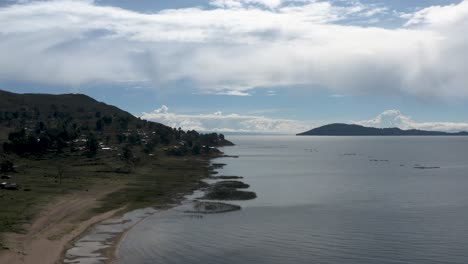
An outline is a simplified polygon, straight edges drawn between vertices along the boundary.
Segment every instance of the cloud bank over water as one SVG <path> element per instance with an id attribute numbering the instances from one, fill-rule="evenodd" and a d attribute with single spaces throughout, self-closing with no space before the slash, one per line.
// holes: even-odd
<path id="1" fill-rule="evenodd" d="M 209 93 L 247 96 L 254 87 L 289 86 L 301 85 L 313 89 L 317 87 L 329 89 L 335 94 L 386 93 L 428 97 L 468 97 L 467 72 L 468 64 L 468 1 L 450 5 L 429 7 L 410 13 L 400 13 L 380 5 L 364 4 L 358 1 L 270 0 L 212 0 L 210 8 L 202 7 L 168 9 L 152 13 L 145 13 L 109 6 L 100 6 L 99 1 L 70 0 L 22 1 L 17 4 L 4 5 L 0 10 L 0 80 L 7 81 L 19 80 L 41 84 L 68 85 L 77 86 L 95 82 L 109 83 L 128 80 L 149 80 L 155 90 L 163 84 L 181 80 L 190 80 L 201 92 Z M 377 21 L 390 18 L 402 21 L 400 26 L 384 27 Z"/>
<path id="2" fill-rule="evenodd" d="M 257 133 L 280 134 L 297 134 L 328 123 L 323 123 L 319 124 L 298 120 L 271 118 L 259 115 L 242 115 L 233 113 L 229 114 L 225 114 L 220 111 L 207 114 L 182 114 L 171 112 L 167 106 L 164 105 L 159 108 L 149 113 L 143 113 L 140 118 L 152 121 L 159 122 L 172 127 L 180 127 L 186 130 L 211 131 L 225 133 L 229 132 L 240 133 Z M 385 128 L 397 127 L 403 129 L 414 129 L 434 131 L 455 132 L 468 131 L 468 123 L 458 122 L 419 122 L 414 120 L 409 116 L 404 115 L 398 110 L 387 110 L 369 120 L 349 121 L 343 123 L 352 123 L 370 127 Z"/>
<path id="3" fill-rule="evenodd" d="M 290 134 L 294 134 L 308 129 L 307 123 L 294 120 L 268 118 L 263 116 L 255 115 L 224 114 L 218 110 L 216 113 L 192 115 L 194 114 L 179 114 L 170 112 L 168 107 L 164 105 L 163 106 L 149 113 L 143 113 L 141 118 L 152 121 L 159 122 L 172 127 L 180 127 L 186 130 L 209 131 L 218 132 L 257 133 Z"/>
<path id="4" fill-rule="evenodd" d="M 457 132 L 464 131 L 468 131 L 468 123 L 456 122 L 420 122 L 414 121 L 411 117 L 403 115 L 399 110 L 387 110 L 370 120 L 355 121 L 351 122 L 353 123 L 365 126 L 382 128 L 397 127 L 403 129 L 414 129 L 434 131 Z"/>

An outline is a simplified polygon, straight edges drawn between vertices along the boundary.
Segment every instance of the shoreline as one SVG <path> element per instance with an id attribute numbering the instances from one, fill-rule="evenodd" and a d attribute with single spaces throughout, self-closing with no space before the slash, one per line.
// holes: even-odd
<path id="1" fill-rule="evenodd" d="M 195 195 L 195 192 L 199 191 L 204 192 L 201 187 L 201 189 L 194 190 L 190 193 L 180 193 L 179 200 L 175 203 L 158 208 L 151 207 L 133 210 L 157 209 L 155 211 L 142 217 L 136 222 L 121 232 L 118 233 L 107 241 L 110 246 L 101 250 L 95 252 L 101 254 L 101 257 L 104 258 L 103 263 L 106 264 L 113 264 L 118 256 L 119 249 L 123 241 L 127 235 L 136 225 L 140 224 L 144 221 L 149 217 L 153 215 L 162 213 L 165 211 L 173 209 L 179 206 L 183 206 L 184 202 L 191 203 L 197 202 L 197 198 L 189 197 Z M 213 166 L 213 162 L 216 158 L 225 157 L 229 157 L 238 158 L 238 156 L 234 156 L 218 155 L 219 156 L 212 157 L 208 159 L 211 164 L 208 171 L 212 172 L 223 167 L 225 164 L 221 166 Z M 203 179 L 205 180 L 210 180 L 212 176 L 210 175 Z M 229 212 L 233 210 L 229 210 L 224 212 Z M 219 213 L 225 213 L 223 212 L 216 212 Z"/>
<path id="2" fill-rule="evenodd" d="M 134 172 L 135 176 L 128 180 L 119 175 L 117 181 L 99 180 L 87 189 L 79 190 L 57 196 L 52 201 L 42 204 L 38 204 L 36 208 L 37 213 L 32 220 L 23 227 L 26 233 L 18 233 L 10 232 L 2 234 L 6 245 L 5 249 L 0 251 L 0 263 L 46 264 L 55 263 L 64 263 L 67 251 L 74 247 L 76 242 L 87 235 L 91 230 L 108 221 L 114 221 L 133 211 L 150 208 L 160 211 L 165 210 L 181 205 L 188 195 L 192 194 L 204 186 L 203 180 L 208 179 L 216 168 L 211 165 L 216 158 L 222 157 L 222 153 L 202 157 L 197 156 L 177 158 L 169 157 L 150 159 L 146 159 L 142 166 L 137 168 Z M 98 250 L 107 260 L 102 263 L 111 263 L 115 261 L 120 243 L 127 233 L 134 225 L 115 235 L 108 247 L 103 250 Z M 145 199 L 151 194 L 144 193 L 145 201 L 134 203 L 138 197 L 138 190 L 146 190 L 155 186 L 152 175 L 163 175 L 149 201 Z M 122 197 L 132 197 L 126 203 L 122 203 Z M 132 185 L 133 189 L 129 189 L 128 183 L 140 185 Z M 144 216 L 138 223 L 148 217 Z M 114 197 L 119 201 L 115 202 Z"/>
<path id="3" fill-rule="evenodd" d="M 177 207 L 193 201 L 190 196 L 195 194 L 196 191 L 200 191 L 204 187 L 194 189 L 189 192 L 181 192 L 172 194 L 175 201 L 161 205 L 157 205 L 125 211 L 121 211 L 119 215 L 115 215 L 99 222 L 92 226 L 71 242 L 67 247 L 63 249 L 61 259 L 62 261 L 67 260 L 67 251 L 80 248 L 78 244 L 82 240 L 89 243 L 99 243 L 104 247 L 100 249 L 92 251 L 93 256 L 89 258 L 99 261 L 105 264 L 113 264 L 117 259 L 120 246 L 128 233 L 137 225 L 144 221 L 151 216 Z M 98 230 L 100 226 L 108 226 L 117 225 L 117 230 L 119 224 L 131 222 L 134 221 L 130 226 L 121 228 L 120 230 L 113 232 L 106 228 L 106 234 L 110 237 L 100 240 L 96 239 L 92 240 L 85 240 L 86 236 L 91 235 L 97 236 L 101 234 Z M 222 154 L 206 158 L 210 166 L 206 167 L 208 174 L 202 180 L 210 179 L 212 172 L 220 168 L 213 165 L 213 160 L 220 157 L 224 157 Z M 80 256 L 75 255 L 67 261 L 69 262 L 74 260 L 79 261 Z M 132 217 L 126 216 L 129 214 L 136 214 Z M 83 250 L 80 250 L 81 254 L 83 254 Z"/>
<path id="4" fill-rule="evenodd" d="M 144 221 L 145 220 L 150 216 L 159 213 L 163 210 L 169 210 L 179 205 L 174 205 L 172 206 L 167 207 L 169 208 L 159 209 L 159 210 L 140 219 L 122 232 L 119 233 L 114 237 L 108 240 L 108 241 L 110 245 L 108 248 L 101 250 L 102 257 L 106 259 L 102 262 L 105 264 L 112 264 L 117 259 L 118 255 L 119 248 L 123 240 L 128 233 L 130 231 L 137 225 Z"/>
<path id="5" fill-rule="evenodd" d="M 93 251 L 93 253 L 100 255 L 94 258 L 105 264 L 111 264 L 117 259 L 118 251 L 121 244 L 127 233 L 138 224 L 145 220 L 149 216 L 174 208 L 183 204 L 187 200 L 187 196 L 193 195 L 197 191 L 204 186 L 197 186 L 197 187 L 188 191 L 186 190 L 180 190 L 177 192 L 170 194 L 170 202 L 168 201 L 161 204 L 147 205 L 149 206 L 138 208 L 123 208 L 116 214 L 110 216 L 95 223 L 82 232 L 69 242 L 66 246 L 62 248 L 60 258 L 58 263 L 62 263 L 67 260 L 67 252 L 74 249 L 81 240 L 95 231 L 101 226 L 110 226 L 114 224 L 118 225 L 119 223 L 136 221 L 129 226 L 115 232 L 107 233 L 112 237 L 99 241 L 87 241 L 102 243 L 103 248 Z M 214 159 L 224 156 L 221 154 L 202 158 L 204 164 L 209 166 L 200 165 L 205 167 L 206 169 L 204 176 L 199 179 L 201 180 L 208 180 L 215 168 L 211 165 Z M 138 214 L 131 219 L 126 218 L 126 215 L 133 213 Z M 79 256 L 74 256 L 67 261 L 72 261 L 79 258 Z"/>
<path id="6" fill-rule="evenodd" d="M 63 253 L 65 248 L 77 238 L 81 236 L 94 226 L 104 221 L 113 217 L 120 212 L 124 208 L 120 208 L 93 215 L 85 220 L 75 224 L 66 221 L 70 218 L 78 218 L 83 216 L 78 214 L 65 215 L 62 219 L 55 219 L 55 223 L 48 223 L 48 221 L 53 221 L 56 212 L 67 206 L 73 207 L 80 195 L 78 194 L 71 194 L 61 198 L 66 202 L 57 200 L 46 206 L 47 213 L 43 213 L 34 220 L 30 228 L 26 234 L 20 234 L 12 233 L 6 234 L 6 238 L 11 244 L 9 249 L 0 252 L 0 263 L 48 264 L 53 263 L 61 263 Z M 84 204 L 85 210 L 94 204 Z"/>
<path id="7" fill-rule="evenodd" d="M 120 217 L 124 214 L 125 208 L 120 208 L 122 209 L 116 209 L 115 213 L 96 222 L 90 225 L 78 235 L 76 236 L 72 239 L 62 248 L 60 256 L 56 263 L 63 263 L 63 259 L 65 261 L 66 253 L 69 249 L 73 247 L 73 245 L 94 228 L 99 225 L 108 220 Z"/>
<path id="8" fill-rule="evenodd" d="M 87 236 L 91 234 L 100 227 L 108 227 L 114 225 L 124 225 L 130 221 L 131 225 L 115 232 L 111 232 L 107 231 L 107 235 L 112 236 L 101 241 L 95 240 L 87 242 L 99 242 L 106 246 L 101 249 L 93 250 L 93 254 L 98 254 L 92 258 L 98 259 L 105 264 L 112 264 L 117 258 L 117 254 L 120 244 L 127 233 L 135 226 L 143 221 L 148 217 L 162 211 L 172 209 L 180 204 L 173 204 L 158 208 L 151 207 L 136 209 L 128 211 L 121 211 L 104 219 L 95 223 L 79 235 L 74 238 L 62 251 L 61 256 L 57 263 L 63 263 L 63 261 L 67 262 L 67 256 L 67 252 L 76 248 L 80 248 L 75 244 L 78 243 Z M 133 217 L 125 218 L 128 215 L 134 213 L 137 215 Z M 81 257 L 75 256 L 68 261 L 72 261 Z M 100 234 L 98 232 L 94 234 Z"/>
<path id="9" fill-rule="evenodd" d="M 27 236 L 31 238 L 25 240 L 21 250 L 17 248 L 0 251 L 0 263 L 42 264 L 63 263 L 66 258 L 67 251 L 74 248 L 74 244 L 91 232 L 95 228 L 100 225 L 106 224 L 105 221 L 121 220 L 126 214 L 141 210 L 153 209 L 158 211 L 146 214 L 130 226 L 107 241 L 110 246 L 106 248 L 95 251 L 105 259 L 102 263 L 111 264 L 116 260 L 118 249 L 125 235 L 135 226 L 148 217 L 156 213 L 176 207 L 182 204 L 185 198 L 190 193 L 178 193 L 174 195 L 179 201 L 161 206 L 152 206 L 136 209 L 128 209 L 127 206 L 94 215 L 90 218 L 81 222 L 70 231 L 59 239 L 51 240 L 46 236 L 50 233 L 41 230 L 40 233 L 28 233 Z M 6 234 L 6 236 L 12 240 L 18 240 L 17 234 Z M 33 223 L 33 225 L 38 222 L 43 221 L 43 217 L 38 217 Z M 57 204 L 54 202 L 46 207 L 53 207 Z M 46 251 L 47 255 L 43 256 Z"/>

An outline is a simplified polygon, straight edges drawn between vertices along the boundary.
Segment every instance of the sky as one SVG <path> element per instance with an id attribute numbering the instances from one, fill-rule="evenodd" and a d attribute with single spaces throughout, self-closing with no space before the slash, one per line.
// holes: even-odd
<path id="1" fill-rule="evenodd" d="M 172 126 L 203 131 L 294 134 L 328 123 L 355 123 L 368 126 L 451 131 L 468 130 L 468 0 L 183 0 L 0 0 L 0 89 L 20 93 L 84 93 L 106 103 L 115 105 L 139 117 Z"/>

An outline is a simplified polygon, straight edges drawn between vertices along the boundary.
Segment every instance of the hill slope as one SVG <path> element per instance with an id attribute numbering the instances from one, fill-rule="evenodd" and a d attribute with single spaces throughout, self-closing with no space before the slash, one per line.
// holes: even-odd
<path id="1" fill-rule="evenodd" d="M 202 146 L 216 146 L 232 144 L 221 135 L 215 134 L 200 134 L 195 131 L 184 131 L 180 129 L 172 128 L 161 124 L 140 119 L 114 106 L 99 102 L 88 96 L 80 94 L 64 94 L 60 95 L 42 94 L 18 94 L 0 90 L 0 141 L 5 152 L 14 152 L 18 154 L 29 153 L 42 153 L 69 148 L 74 150 L 86 147 L 90 147 L 88 142 L 100 142 L 100 147 L 117 146 L 127 144 L 143 146 L 149 153 L 157 145 L 172 146 L 186 144 L 184 151 L 191 152 L 195 146 L 197 154 Z"/>
<path id="2" fill-rule="evenodd" d="M 138 121 L 136 117 L 116 107 L 95 100 L 88 96 L 80 94 L 64 94 L 60 95 L 42 94 L 18 94 L 0 90 L 0 128 L 14 129 L 16 130 L 27 127 L 31 130 L 36 123 L 41 122 L 49 128 L 63 128 L 61 127 L 75 124 L 76 128 L 86 130 L 93 130 L 97 121 L 105 117 L 116 121 L 112 127 L 114 129 L 118 129 L 121 123 L 134 126 Z M 113 123 L 109 119 L 106 123 Z"/>
<path id="3" fill-rule="evenodd" d="M 78 94 L 51 95 L 45 94 L 16 94 L 0 90 L 0 175 L 7 184 L 0 184 L 0 263 L 36 263 L 45 249 L 49 257 L 58 263 L 63 246 L 90 225 L 92 217 L 101 213 L 107 214 L 113 210 L 129 210 L 154 206 L 165 206 L 179 202 L 184 195 L 207 184 L 200 180 L 208 177 L 214 168 L 208 159 L 221 155 L 216 146 L 232 144 L 221 134 L 201 134 L 195 131 L 185 131 L 153 122 L 142 120 L 116 107 L 99 102 L 87 96 Z M 21 232 L 11 238 L 4 233 Z M 34 253 L 37 243 L 43 251 Z"/>
<path id="4" fill-rule="evenodd" d="M 468 135 L 468 132 L 448 133 L 447 132 L 433 131 L 417 130 L 413 129 L 409 130 L 404 130 L 397 128 L 381 128 L 365 127 L 360 125 L 350 124 L 342 124 L 336 123 L 322 126 L 296 135 L 303 136 L 311 135 L 320 136 L 455 136 Z"/>

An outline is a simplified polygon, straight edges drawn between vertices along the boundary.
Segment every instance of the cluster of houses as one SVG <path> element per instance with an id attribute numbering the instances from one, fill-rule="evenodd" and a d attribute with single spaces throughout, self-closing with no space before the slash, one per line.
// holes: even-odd
<path id="1" fill-rule="evenodd" d="M 17 183 L 9 182 L 1 182 L 0 185 L 0 189 L 11 190 L 18 190 L 19 188 L 18 184 Z M 10 180 L 11 178 L 11 176 L 7 175 L 2 175 L 1 177 L 2 181 L 5 180 Z"/>

